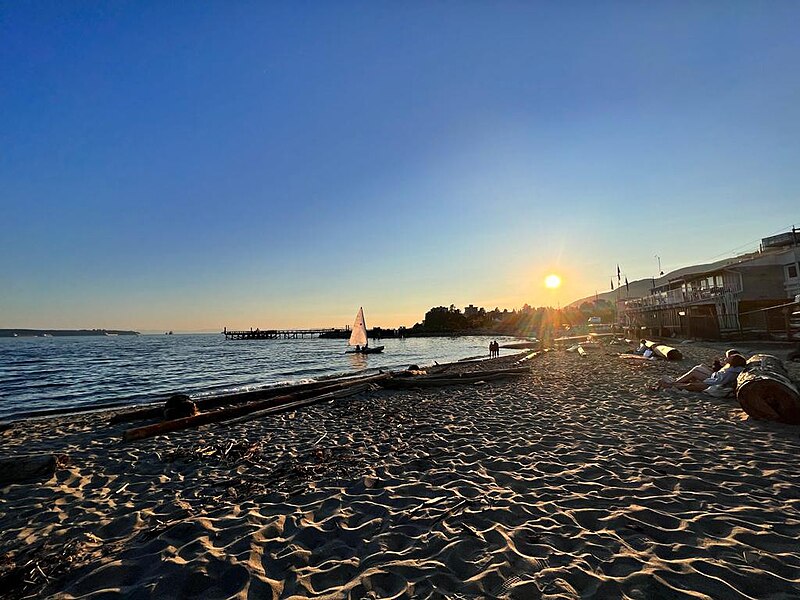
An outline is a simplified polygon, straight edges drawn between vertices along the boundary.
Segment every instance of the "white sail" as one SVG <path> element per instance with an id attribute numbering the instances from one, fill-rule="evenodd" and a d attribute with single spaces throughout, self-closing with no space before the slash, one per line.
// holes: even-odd
<path id="1" fill-rule="evenodd" d="M 367 331 L 362 307 L 358 312 L 353 326 L 352 333 L 349 340 L 349 345 L 354 346 L 358 345 L 361 346 L 365 346 L 368 344 L 367 335 Z"/>

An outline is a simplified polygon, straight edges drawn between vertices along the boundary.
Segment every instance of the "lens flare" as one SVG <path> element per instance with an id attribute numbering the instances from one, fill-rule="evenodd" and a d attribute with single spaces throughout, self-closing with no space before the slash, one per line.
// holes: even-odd
<path id="1" fill-rule="evenodd" d="M 545 278 L 544 282 L 546 287 L 551 289 L 558 288 L 561 284 L 561 279 L 558 275 L 550 274 Z"/>

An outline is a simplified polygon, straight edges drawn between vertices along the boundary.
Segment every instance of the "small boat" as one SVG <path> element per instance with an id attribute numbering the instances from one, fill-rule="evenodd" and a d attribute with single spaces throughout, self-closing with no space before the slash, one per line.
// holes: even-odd
<path id="1" fill-rule="evenodd" d="M 383 351 L 384 346 L 379 346 L 371 348 L 368 345 L 367 330 L 362 306 L 357 313 L 353 328 L 348 344 L 356 348 L 346 352 L 364 354 L 379 353 Z"/>

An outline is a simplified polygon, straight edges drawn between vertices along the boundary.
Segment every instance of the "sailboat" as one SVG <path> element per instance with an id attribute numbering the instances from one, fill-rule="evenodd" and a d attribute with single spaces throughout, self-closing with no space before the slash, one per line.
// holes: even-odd
<path id="1" fill-rule="evenodd" d="M 367 330 L 362 306 L 357 313 L 350 338 L 348 344 L 351 346 L 355 346 L 355 350 L 349 351 L 350 352 L 366 354 L 383 352 L 384 346 L 378 346 L 371 349 L 368 344 Z"/>

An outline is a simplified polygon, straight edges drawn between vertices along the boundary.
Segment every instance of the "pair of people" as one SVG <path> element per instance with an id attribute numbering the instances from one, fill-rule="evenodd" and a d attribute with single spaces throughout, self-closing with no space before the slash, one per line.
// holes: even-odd
<path id="1" fill-rule="evenodd" d="M 490 358 L 499 357 L 499 348 L 500 350 L 499 343 L 496 341 L 492 341 L 489 345 L 489 350 Z"/>
<path id="2" fill-rule="evenodd" d="M 738 375 L 743 371 L 746 364 L 746 358 L 734 349 L 726 350 L 726 362 L 717 369 L 718 362 L 717 360 L 712 368 L 705 365 L 697 365 L 676 379 L 664 378 L 657 385 L 658 389 L 673 388 L 694 391 L 704 391 L 715 392 L 711 395 L 726 395 L 735 388 Z"/>

